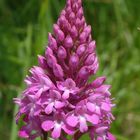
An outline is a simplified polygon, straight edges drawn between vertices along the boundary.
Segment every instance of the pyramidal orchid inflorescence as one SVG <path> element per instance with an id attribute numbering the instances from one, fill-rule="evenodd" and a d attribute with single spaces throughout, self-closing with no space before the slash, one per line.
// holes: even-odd
<path id="1" fill-rule="evenodd" d="M 30 140 L 34 140 L 36 137 L 40 137 L 45 140 L 49 137 L 56 139 L 66 140 L 67 135 L 71 135 L 73 140 L 78 140 L 83 134 L 88 133 L 91 139 L 92 140 L 115 140 L 115 137 L 109 132 L 111 123 L 114 118 L 111 112 L 113 106 L 111 98 L 111 94 L 109 91 L 110 85 L 104 85 L 105 77 L 99 77 L 92 82 L 87 82 L 91 75 L 95 75 L 97 71 L 99 66 L 97 57 L 95 49 L 96 45 L 94 40 L 92 40 L 91 33 L 91 26 L 85 22 L 85 18 L 83 14 L 82 1 L 80 0 L 67 0 L 67 3 L 59 18 L 57 22 L 53 27 L 53 34 L 49 33 L 48 41 L 48 45 L 45 52 L 44 56 L 38 56 L 39 65 L 33 67 L 30 71 L 30 75 L 26 77 L 25 81 L 27 85 L 27 87 L 20 98 L 13 99 L 19 106 L 19 110 L 16 116 L 17 123 L 22 120 L 23 124 L 19 131 L 19 136 L 26 139 Z"/>

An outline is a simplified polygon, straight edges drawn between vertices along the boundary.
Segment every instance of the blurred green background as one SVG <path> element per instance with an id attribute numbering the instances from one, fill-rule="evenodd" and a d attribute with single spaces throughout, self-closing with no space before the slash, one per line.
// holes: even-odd
<path id="1" fill-rule="evenodd" d="M 85 14 L 88 24 L 92 24 L 93 36 L 97 43 L 97 52 L 99 57 L 100 67 L 98 75 L 105 75 L 108 77 L 106 82 L 112 85 L 112 97 L 116 98 L 115 102 L 117 106 L 114 110 L 114 115 L 116 116 L 116 120 L 112 125 L 112 131 L 116 136 L 118 140 L 140 140 L 140 0 L 84 0 L 83 3 Z M 24 88 L 23 80 L 29 69 L 33 65 L 37 64 L 37 54 L 43 54 L 47 43 L 47 33 L 52 31 L 52 25 L 57 19 L 61 10 L 64 6 L 66 0 L 0 0 L 0 140 L 17 140 L 17 129 L 13 120 L 14 113 L 15 108 L 13 103 L 12 98 L 18 96 Z M 87 140 L 85 137 L 83 140 Z"/>

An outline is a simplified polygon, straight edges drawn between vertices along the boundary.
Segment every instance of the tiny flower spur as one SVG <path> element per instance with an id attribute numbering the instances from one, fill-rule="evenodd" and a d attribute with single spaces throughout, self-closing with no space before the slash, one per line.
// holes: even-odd
<path id="1" fill-rule="evenodd" d="M 57 22 L 53 27 L 53 34 L 49 33 L 48 40 L 48 45 L 45 52 L 45 56 L 38 56 L 39 65 L 33 67 L 30 71 L 30 75 L 26 77 L 25 81 L 27 85 L 27 87 L 20 98 L 13 99 L 18 104 L 19 108 L 18 112 L 16 116 L 16 122 L 18 123 L 22 116 L 24 124 L 19 131 L 19 136 L 26 139 L 30 140 L 34 140 L 35 138 L 40 137 L 44 140 L 48 137 L 55 139 L 67 140 L 67 135 L 71 135 L 73 140 L 78 140 L 83 134 L 88 133 L 91 140 L 115 140 L 115 137 L 109 132 L 111 123 L 114 118 L 111 112 L 114 105 L 111 99 L 111 93 L 109 92 L 110 86 L 104 84 L 106 77 L 99 77 L 89 84 L 88 80 L 91 75 L 95 75 L 98 69 L 98 60 L 95 49 L 96 48 L 96 44 L 94 40 L 92 40 L 91 33 L 91 26 L 85 22 L 85 18 L 83 14 L 82 1 L 80 0 L 67 0 L 66 6 L 62 11 L 59 18 Z"/>

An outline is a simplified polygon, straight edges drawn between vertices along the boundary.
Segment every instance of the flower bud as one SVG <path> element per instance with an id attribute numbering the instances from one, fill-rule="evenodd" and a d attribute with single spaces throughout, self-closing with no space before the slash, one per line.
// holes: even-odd
<path id="1" fill-rule="evenodd" d="M 71 48 L 73 45 L 73 41 L 70 35 L 69 35 L 65 38 L 64 45 L 66 48 Z"/>
<path id="2" fill-rule="evenodd" d="M 64 33 L 62 31 L 56 23 L 54 26 L 54 32 L 56 36 L 56 37 L 59 41 L 63 41 L 65 37 Z"/>
<path id="3" fill-rule="evenodd" d="M 75 26 L 74 25 L 71 29 L 71 36 L 75 38 L 76 37 L 78 36 L 78 32 Z"/>
<path id="4" fill-rule="evenodd" d="M 82 0 L 77 0 L 77 4 L 78 4 L 80 8 L 82 4 Z"/>
<path id="5" fill-rule="evenodd" d="M 67 11 L 63 10 L 61 12 L 61 17 L 62 15 L 65 16 L 66 12 Z"/>
<path id="6" fill-rule="evenodd" d="M 75 54 L 73 54 L 70 58 L 69 63 L 70 67 L 75 68 L 78 66 L 79 62 L 79 57 Z"/>
<path id="7" fill-rule="evenodd" d="M 103 76 L 104 77 L 100 77 L 95 80 L 91 83 L 91 85 L 93 88 L 97 88 L 101 86 L 104 82 L 106 78 Z"/>
<path id="8" fill-rule="evenodd" d="M 54 64 L 58 61 L 56 59 L 53 55 L 49 54 L 51 55 L 48 55 L 47 59 L 47 63 L 52 69 L 53 65 Z"/>
<path id="9" fill-rule="evenodd" d="M 60 30 L 59 29 L 56 35 L 57 39 L 61 41 L 63 41 L 65 37 L 64 33 Z"/>
<path id="10" fill-rule="evenodd" d="M 81 21 L 78 17 L 75 22 L 76 26 L 78 29 L 81 28 Z"/>
<path id="11" fill-rule="evenodd" d="M 53 49 L 53 50 L 57 50 L 57 43 L 55 39 L 54 39 L 50 33 L 49 34 L 49 44 L 48 42 L 49 47 Z"/>
<path id="12" fill-rule="evenodd" d="M 46 58 L 40 55 L 38 55 L 38 58 L 39 66 L 45 69 L 47 69 L 48 68 L 47 63 L 47 62 Z"/>
<path id="13" fill-rule="evenodd" d="M 80 35 L 80 42 L 82 43 L 86 42 L 87 36 L 86 32 L 82 32 Z"/>
<path id="14" fill-rule="evenodd" d="M 78 8 L 78 6 L 77 1 L 73 4 L 72 8 L 74 12 L 77 12 Z"/>
<path id="15" fill-rule="evenodd" d="M 61 77 L 62 79 L 64 75 L 62 67 L 58 64 L 57 63 L 53 65 L 53 72 L 56 77 L 61 79 Z"/>
<path id="16" fill-rule="evenodd" d="M 83 9 L 81 7 L 78 11 L 76 16 L 80 19 L 82 18 L 83 14 Z"/>
<path id="17" fill-rule="evenodd" d="M 58 53 L 57 54 L 59 58 L 64 59 L 66 58 L 67 54 L 65 48 L 62 46 L 61 45 L 58 49 Z"/>
<path id="18" fill-rule="evenodd" d="M 48 54 L 52 54 L 53 56 L 53 52 L 51 48 L 49 47 L 47 47 L 45 51 L 45 56 L 46 58 Z"/>
<path id="19" fill-rule="evenodd" d="M 103 127 L 96 128 L 95 132 L 99 134 L 101 134 L 105 133 L 105 131 L 109 128 L 106 126 L 101 126 Z"/>
<path id="20" fill-rule="evenodd" d="M 80 45 L 77 49 L 76 53 L 80 56 L 82 56 L 85 51 L 85 49 L 86 49 L 84 44 Z"/>
<path id="21" fill-rule="evenodd" d="M 60 23 L 64 25 L 62 26 L 66 26 L 66 25 L 68 22 L 66 18 L 64 18 L 66 17 L 62 15 L 59 20 Z"/>
<path id="22" fill-rule="evenodd" d="M 97 72 L 99 65 L 97 57 L 96 56 L 94 63 L 92 65 L 88 66 L 89 70 L 90 70 L 90 74 L 95 74 Z"/>
<path id="23" fill-rule="evenodd" d="M 84 15 L 81 20 L 81 24 L 82 26 L 86 25 L 86 24 L 85 20 Z"/>
<path id="24" fill-rule="evenodd" d="M 88 37 L 91 32 L 91 26 L 89 24 L 88 26 L 84 28 L 84 32 L 86 33 L 86 37 L 87 35 Z"/>
<path id="25" fill-rule="evenodd" d="M 93 42 L 90 42 L 87 48 L 87 53 L 93 53 L 93 51 L 94 51 L 96 46 L 95 41 L 91 41 Z"/>
<path id="26" fill-rule="evenodd" d="M 69 5 L 67 9 L 66 8 L 66 13 L 69 15 L 72 11 L 71 7 Z"/>
<path id="27" fill-rule="evenodd" d="M 55 25 L 54 23 L 53 28 L 54 33 L 57 33 L 60 28 L 59 27 L 56 23 Z"/>
<path id="28" fill-rule="evenodd" d="M 73 20 L 71 21 L 75 20 L 75 15 L 72 11 L 69 16 L 70 21 Z"/>
<path id="29" fill-rule="evenodd" d="M 83 66 L 80 70 L 78 74 L 78 78 L 79 77 L 83 79 L 87 79 L 87 78 L 89 75 L 89 70 L 87 66 Z"/>
<path id="30" fill-rule="evenodd" d="M 85 65 L 92 65 L 94 63 L 96 55 L 95 57 L 95 53 L 91 53 L 93 54 L 90 54 L 87 58 L 85 62 Z"/>

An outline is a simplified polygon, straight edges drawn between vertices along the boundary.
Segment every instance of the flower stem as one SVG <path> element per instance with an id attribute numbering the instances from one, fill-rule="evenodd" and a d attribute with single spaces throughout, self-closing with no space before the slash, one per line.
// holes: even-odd
<path id="1" fill-rule="evenodd" d="M 82 133 L 79 131 L 77 131 L 74 135 L 73 139 L 71 140 L 79 140 L 80 138 L 84 133 Z"/>
<path id="2" fill-rule="evenodd" d="M 48 133 L 44 132 L 43 133 L 43 138 L 40 140 L 47 140 L 48 138 Z"/>

